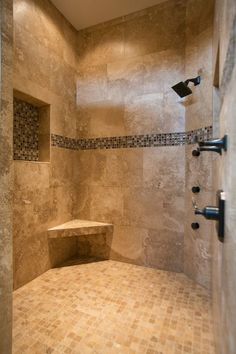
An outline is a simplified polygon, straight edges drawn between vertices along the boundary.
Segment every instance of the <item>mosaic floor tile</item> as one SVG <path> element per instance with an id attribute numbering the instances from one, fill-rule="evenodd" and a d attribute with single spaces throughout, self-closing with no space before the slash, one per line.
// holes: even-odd
<path id="1" fill-rule="evenodd" d="M 201 354 L 215 354 L 214 349 L 211 312 L 211 302 L 207 291 L 182 274 L 163 271 L 112 261 L 104 261 L 52 269 L 16 291 L 14 297 L 13 354 L 38 354 L 62 353 L 85 354 L 89 353 L 106 354 L 131 354 L 135 353 L 146 354 L 178 354 L 182 353 Z"/>

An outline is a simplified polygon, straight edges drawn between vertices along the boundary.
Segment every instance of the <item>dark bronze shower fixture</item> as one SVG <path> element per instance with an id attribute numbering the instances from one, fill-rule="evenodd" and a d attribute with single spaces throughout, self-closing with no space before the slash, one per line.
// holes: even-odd
<path id="1" fill-rule="evenodd" d="M 199 85 L 201 81 L 201 77 L 199 76 L 195 77 L 197 78 L 188 79 L 185 81 L 184 82 L 182 81 L 177 84 L 173 86 L 172 87 L 173 90 L 182 98 L 187 96 L 191 94 L 192 94 L 192 90 L 188 87 L 189 82 L 190 82 L 194 83 L 194 87 L 195 86 Z"/>
<path id="2" fill-rule="evenodd" d="M 199 151 L 211 151 L 219 153 L 220 155 L 222 154 L 222 150 L 227 151 L 227 135 L 226 135 L 221 139 L 215 139 L 207 141 L 204 141 L 198 142 L 199 147 Z"/>
<path id="3" fill-rule="evenodd" d="M 227 151 L 227 135 L 226 135 L 221 139 L 215 139 L 207 141 L 201 141 L 197 142 L 199 146 L 198 148 L 192 151 L 192 155 L 195 157 L 201 156 L 200 155 L 201 151 L 215 152 L 221 155 L 222 155 L 222 150 Z"/>
<path id="4" fill-rule="evenodd" d="M 195 222 L 191 224 L 191 228 L 194 230 L 196 230 L 200 228 L 200 227 L 199 223 Z"/>
<path id="5" fill-rule="evenodd" d="M 194 209 L 194 214 L 197 215 L 201 215 L 205 217 L 205 218 L 209 220 L 213 220 L 217 221 L 217 226 L 218 238 L 222 243 L 224 240 L 224 232 L 225 226 L 224 228 L 225 218 L 225 193 L 221 190 L 220 189 L 217 193 L 217 206 L 207 206 L 202 209 L 199 209 L 196 204 L 197 203 L 193 203 Z"/>
<path id="6" fill-rule="evenodd" d="M 192 189 L 192 193 L 196 193 L 195 194 L 200 192 L 200 187 L 198 186 L 193 186 Z"/>
<path id="7" fill-rule="evenodd" d="M 201 156 L 200 155 L 200 152 L 199 148 L 192 151 L 192 156 L 197 157 Z"/>

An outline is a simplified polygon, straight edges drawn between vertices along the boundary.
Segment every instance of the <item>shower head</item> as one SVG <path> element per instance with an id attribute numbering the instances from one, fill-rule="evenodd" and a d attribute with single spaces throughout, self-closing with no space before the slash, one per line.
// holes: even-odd
<path id="1" fill-rule="evenodd" d="M 181 98 L 184 97 L 188 96 L 188 95 L 192 94 L 192 90 L 188 87 L 189 82 L 193 82 L 195 87 L 196 86 L 199 85 L 201 81 L 201 77 L 199 76 L 198 76 L 195 78 L 189 79 L 185 81 L 180 82 L 172 87 L 172 88 Z"/>
<path id="2" fill-rule="evenodd" d="M 192 90 L 187 86 L 185 82 L 181 81 L 183 82 L 180 82 L 172 87 L 172 88 L 181 98 L 191 94 L 192 92 Z"/>

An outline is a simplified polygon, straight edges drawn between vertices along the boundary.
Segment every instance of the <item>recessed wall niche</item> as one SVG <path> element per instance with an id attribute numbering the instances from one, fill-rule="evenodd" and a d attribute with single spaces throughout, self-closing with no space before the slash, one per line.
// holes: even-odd
<path id="1" fill-rule="evenodd" d="M 13 103 L 14 113 L 13 136 L 13 154 L 14 160 L 42 162 L 50 162 L 50 105 L 46 103 L 14 90 L 14 99 Z"/>

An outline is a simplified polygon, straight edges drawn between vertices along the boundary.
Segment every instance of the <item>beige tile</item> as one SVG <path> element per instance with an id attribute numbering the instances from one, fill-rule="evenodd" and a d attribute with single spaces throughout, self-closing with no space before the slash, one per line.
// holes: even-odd
<path id="1" fill-rule="evenodd" d="M 93 105 L 93 103 L 103 101 L 107 98 L 107 70 L 106 65 L 101 65 L 97 66 L 90 66 L 85 70 L 79 72 L 77 82 L 77 104 L 85 106 L 85 107 Z"/>
<path id="2" fill-rule="evenodd" d="M 183 45 L 184 37 L 184 23 L 185 11 L 184 2 L 180 1 L 169 1 L 160 4 L 155 8 L 153 8 L 150 12 L 126 22 L 125 31 L 125 56 L 129 57 L 147 54 L 167 49 L 172 46 L 178 46 L 179 43 Z"/>
<path id="3" fill-rule="evenodd" d="M 111 259 L 142 265 L 145 264 L 145 240 L 149 231 L 145 229 L 137 227 L 138 228 L 126 226 L 116 226 L 113 233 L 111 248 L 110 255 Z"/>
<path id="4" fill-rule="evenodd" d="M 166 227 L 161 228 L 158 230 L 149 230 L 147 238 L 145 239 L 144 248 L 146 259 L 145 265 L 155 268 L 167 270 L 171 270 L 177 272 L 183 272 L 183 229 L 181 233 L 177 228 L 174 230 L 166 224 Z"/>
<path id="5" fill-rule="evenodd" d="M 122 187 L 116 187 L 90 186 L 90 192 L 92 196 L 90 204 L 90 214 L 91 220 L 102 221 L 112 223 L 120 223 L 123 218 L 123 211 L 124 207 Z"/>
<path id="6" fill-rule="evenodd" d="M 94 353 L 154 353 L 203 353 L 214 354 L 210 297 L 206 290 L 197 285 L 183 275 L 174 273 L 155 270 L 113 261 L 105 261 L 50 270 L 14 293 L 14 314 L 13 353 Z M 24 342 L 21 334 L 24 331 Z"/>
<path id="7" fill-rule="evenodd" d="M 164 205 L 163 207 L 164 199 L 164 194 L 162 190 L 157 190 L 150 188 L 135 188 L 131 186 L 124 189 L 124 225 L 132 225 L 147 228 L 159 229 L 163 223 L 163 217 Z"/>
<path id="8" fill-rule="evenodd" d="M 80 135 L 84 133 L 85 136 L 90 138 L 95 137 L 121 136 L 126 134 L 124 127 L 124 106 L 122 103 L 118 104 L 108 100 L 103 101 L 99 102 L 80 110 L 80 115 L 78 121 L 78 134 Z"/>
<path id="9" fill-rule="evenodd" d="M 143 149 L 143 167 L 144 185 L 150 188 L 164 190 L 167 195 L 173 192 L 173 197 L 179 196 L 183 196 L 184 190 L 185 164 L 185 147 L 181 146 L 174 146 L 170 147 L 166 147 Z"/>
<path id="10" fill-rule="evenodd" d="M 119 103 L 119 99 L 122 100 L 139 95 L 143 94 L 144 72 L 144 66 L 142 62 L 142 57 L 135 57 L 137 58 L 126 59 L 107 64 L 107 73 L 109 89 L 108 94 L 109 99 Z"/>

